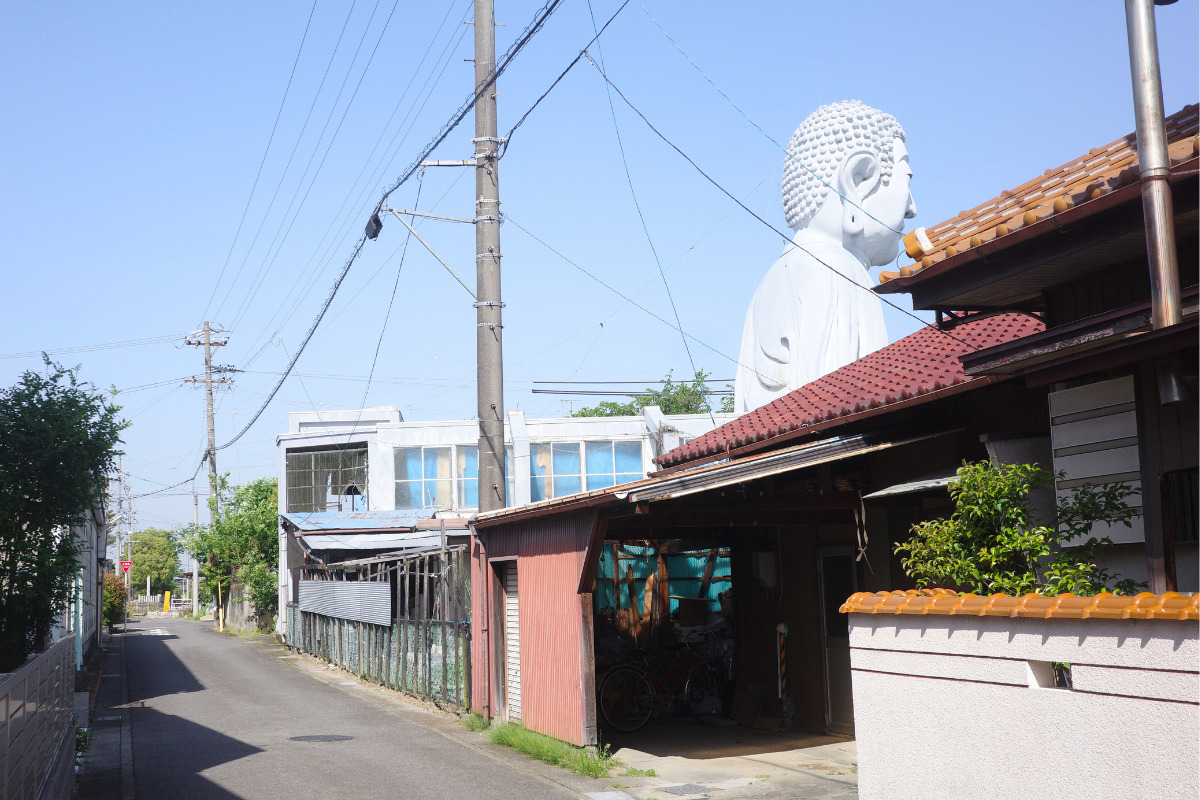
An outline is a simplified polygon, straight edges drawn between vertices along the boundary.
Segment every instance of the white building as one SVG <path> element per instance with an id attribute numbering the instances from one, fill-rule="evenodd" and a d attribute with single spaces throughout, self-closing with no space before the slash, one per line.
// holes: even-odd
<path id="1" fill-rule="evenodd" d="M 478 424 L 476 420 L 405 422 L 396 407 L 378 407 L 361 410 L 289 413 L 289 432 L 277 436 L 280 514 L 314 514 L 357 511 L 411 511 L 413 519 L 442 516 L 457 519 L 473 517 L 478 505 Z M 521 411 L 509 412 L 504 434 L 507 448 L 508 505 L 514 506 L 637 480 L 654 470 L 653 458 L 735 418 L 733 414 L 664 415 L 652 405 L 639 416 L 527 419 Z M 280 569 L 280 609 L 292 595 L 289 570 Z M 281 565 L 287 563 L 287 538 L 280 529 Z"/>

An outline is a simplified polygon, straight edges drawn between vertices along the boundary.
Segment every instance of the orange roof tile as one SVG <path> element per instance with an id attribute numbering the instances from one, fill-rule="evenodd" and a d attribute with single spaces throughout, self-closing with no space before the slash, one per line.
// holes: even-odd
<path id="1" fill-rule="evenodd" d="M 1049 217 L 1090 201 L 1136 181 L 1139 175 L 1135 133 L 1130 134 L 1063 165 L 1053 169 L 970 210 L 961 212 L 953 218 L 928 228 L 926 232 L 931 249 L 922 247 L 914 230 L 905 236 L 906 253 L 915 261 L 896 272 L 883 271 L 879 276 L 881 284 L 899 278 L 908 278 L 937 263 Z M 1175 166 L 1200 158 L 1200 115 L 1197 104 L 1192 104 L 1165 119 L 1170 165 Z"/>
<path id="2" fill-rule="evenodd" d="M 1036 595 L 1012 596 L 1001 594 L 982 596 L 943 589 L 924 589 L 873 593 L 863 592 L 855 593 L 840 608 L 841 613 L 992 616 L 1015 618 L 1068 619 L 1148 619 L 1193 621 L 1200 620 L 1200 596 L 1168 592 L 1161 595 L 1145 592 L 1132 596 L 1122 596 L 1105 593 L 1091 597 L 1080 597 L 1070 594 L 1051 596 Z"/>

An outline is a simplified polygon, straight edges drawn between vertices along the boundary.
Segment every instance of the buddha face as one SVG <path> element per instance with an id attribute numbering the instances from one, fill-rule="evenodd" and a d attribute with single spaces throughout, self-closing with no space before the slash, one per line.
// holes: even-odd
<path id="1" fill-rule="evenodd" d="M 867 213 L 861 231 L 854 236 L 853 246 L 867 258 L 869 264 L 873 266 L 885 266 L 895 259 L 898 253 L 903 231 L 904 221 L 916 217 L 916 207 L 910 191 L 910 183 L 913 175 L 904 141 L 896 137 L 892 143 L 894 163 L 892 174 L 887 185 L 879 185 L 858 203 Z"/>

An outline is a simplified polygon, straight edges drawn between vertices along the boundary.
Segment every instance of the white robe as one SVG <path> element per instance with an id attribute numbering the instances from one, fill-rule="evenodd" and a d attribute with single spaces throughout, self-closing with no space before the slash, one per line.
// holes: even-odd
<path id="1" fill-rule="evenodd" d="M 765 276 L 752 298 L 745 321 L 735 384 L 735 412 L 742 414 L 759 407 L 888 344 L 880 299 L 873 293 L 870 275 L 857 258 L 835 244 L 805 243 L 803 250 L 791 243 Z M 814 256 L 839 271 L 840 275 L 818 262 Z"/>

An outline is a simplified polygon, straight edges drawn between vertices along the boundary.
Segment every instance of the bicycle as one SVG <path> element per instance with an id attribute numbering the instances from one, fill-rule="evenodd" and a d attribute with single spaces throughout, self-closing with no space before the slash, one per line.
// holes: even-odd
<path id="1" fill-rule="evenodd" d="M 682 655 L 673 663 L 641 656 L 638 660 L 614 667 L 602 679 L 598 693 L 598 705 L 606 723 L 617 732 L 633 732 L 643 727 L 656 712 L 661 716 L 672 716 L 685 706 L 693 713 L 698 713 L 712 705 L 711 698 L 718 697 L 720 668 L 714 661 L 698 657 L 685 641 L 675 645 Z"/>

